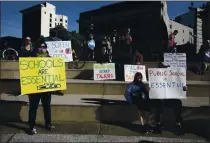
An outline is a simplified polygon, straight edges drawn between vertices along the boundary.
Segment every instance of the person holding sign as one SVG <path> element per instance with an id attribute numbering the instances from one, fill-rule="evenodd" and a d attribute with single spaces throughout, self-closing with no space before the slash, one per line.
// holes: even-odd
<path id="1" fill-rule="evenodd" d="M 161 119 L 164 108 L 164 104 L 165 105 L 169 106 L 173 108 L 176 122 L 176 127 L 178 130 L 178 134 L 182 134 L 184 133 L 183 131 L 183 127 L 182 110 L 182 101 L 179 99 L 175 99 L 171 98 L 173 99 L 151 99 L 151 101 L 149 101 L 153 103 L 150 103 L 154 105 L 156 110 L 155 117 L 155 121 L 156 125 L 155 128 L 155 132 L 160 133 L 162 133 L 162 129 L 163 127 L 161 123 Z M 160 63 L 159 68 L 166 68 L 170 67 L 169 65 L 165 65 L 164 63 Z M 183 91 L 187 91 L 187 86 L 183 86 Z"/>
<path id="2" fill-rule="evenodd" d="M 174 32 L 169 35 L 168 44 L 168 52 L 175 52 L 176 54 L 176 46 L 175 37 L 178 33 L 178 30 L 174 30 Z"/>
<path id="3" fill-rule="evenodd" d="M 139 72 L 137 72 L 134 77 L 134 78 L 133 82 L 130 83 L 127 88 L 124 95 L 126 99 L 129 104 L 133 104 L 137 106 L 138 108 L 138 117 L 140 122 L 144 127 L 144 132 L 147 133 L 152 131 L 149 129 L 148 121 L 150 108 L 148 100 L 149 98 L 149 93 L 147 89 L 145 84 L 142 81 L 143 77 L 141 73 Z"/>
<path id="4" fill-rule="evenodd" d="M 55 129 L 55 128 L 51 123 L 51 94 L 50 92 L 46 92 L 44 93 L 40 93 L 27 95 L 29 96 L 29 128 L 29 132 L 32 134 L 36 134 L 37 132 L 35 127 L 36 123 L 35 123 L 37 111 L 39 104 L 40 100 L 41 100 L 43 107 L 44 112 L 45 124 L 46 129 L 50 130 L 50 131 Z M 49 55 L 47 51 L 47 47 L 46 43 L 41 43 L 36 54 L 37 57 L 49 57 Z"/>

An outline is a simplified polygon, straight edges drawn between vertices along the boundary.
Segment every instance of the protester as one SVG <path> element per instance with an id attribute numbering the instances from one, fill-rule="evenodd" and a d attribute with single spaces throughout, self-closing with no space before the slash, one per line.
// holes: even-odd
<path id="1" fill-rule="evenodd" d="M 55 129 L 55 128 L 51 123 L 51 93 L 49 92 L 45 92 L 43 93 L 39 93 L 31 94 L 27 95 L 29 96 L 29 130 L 30 134 L 36 134 L 37 132 L 35 127 L 36 123 L 36 117 L 37 111 L 39 104 L 40 100 L 41 100 L 43 107 L 45 122 L 45 128 L 51 131 Z M 47 50 L 47 44 L 45 43 L 41 43 L 37 50 L 36 55 L 38 57 L 49 57 L 49 54 Z"/>
<path id="2" fill-rule="evenodd" d="M 143 56 L 137 49 L 134 55 L 134 58 L 133 63 L 139 65 L 143 63 Z"/>
<path id="3" fill-rule="evenodd" d="M 30 37 L 26 37 L 24 40 L 24 42 L 22 46 L 21 45 L 20 57 L 35 57 L 36 55 L 34 48 L 32 44 L 31 39 Z"/>
<path id="4" fill-rule="evenodd" d="M 155 132 L 160 133 L 162 133 L 163 123 L 161 123 L 161 119 L 164 107 L 164 105 L 172 107 L 174 111 L 176 122 L 176 124 L 175 125 L 178 130 L 177 134 L 183 134 L 184 132 L 183 127 L 182 110 L 182 101 L 178 99 L 153 99 L 149 102 L 154 105 L 156 110 L 155 117 Z M 159 64 L 159 68 L 166 68 L 171 67 L 162 62 L 162 63 Z M 184 86 L 183 89 L 183 91 L 187 91 L 187 86 Z"/>
<path id="5" fill-rule="evenodd" d="M 116 30 L 113 30 L 113 32 L 111 38 L 112 54 L 113 52 L 112 56 L 116 56 L 118 49 L 118 43 L 119 45 L 118 41 L 119 42 L 118 38 L 118 34 Z"/>
<path id="6" fill-rule="evenodd" d="M 128 28 L 125 30 L 125 34 L 123 39 L 124 41 L 125 46 L 124 44 L 125 51 L 126 53 L 131 54 L 132 52 L 132 45 L 131 47 L 132 41 L 132 37 L 130 33 L 130 28 Z"/>
<path id="7" fill-rule="evenodd" d="M 178 33 L 178 30 L 174 30 L 174 32 L 169 35 L 168 44 L 168 51 L 169 53 L 174 52 L 176 53 L 177 51 L 176 50 L 176 46 L 175 37 Z"/>
<path id="8" fill-rule="evenodd" d="M 149 120 L 150 105 L 149 104 L 149 93 L 147 89 L 145 84 L 142 81 L 143 77 L 141 73 L 139 72 L 137 72 L 134 77 L 134 78 L 133 82 L 130 83 L 127 88 L 124 95 L 126 99 L 129 104 L 133 104 L 138 107 L 138 118 L 141 124 L 144 128 L 144 132 L 146 133 L 151 132 L 150 127 L 148 122 Z"/>
<path id="9" fill-rule="evenodd" d="M 89 38 L 87 42 L 88 49 L 87 47 L 88 53 L 88 60 L 93 61 L 94 59 L 94 55 L 95 45 L 95 41 L 93 35 L 94 34 L 89 34 Z"/>
<path id="10" fill-rule="evenodd" d="M 205 45 L 202 45 L 199 51 L 198 55 L 199 57 L 200 69 L 199 71 L 202 76 L 204 73 L 204 71 L 206 71 L 210 62 L 210 54 L 209 56 L 210 50 L 210 41 L 208 40 L 206 40 L 204 44 Z"/>

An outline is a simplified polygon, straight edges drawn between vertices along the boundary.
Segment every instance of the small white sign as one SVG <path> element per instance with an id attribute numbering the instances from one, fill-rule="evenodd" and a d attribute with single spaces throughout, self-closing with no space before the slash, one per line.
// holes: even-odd
<path id="1" fill-rule="evenodd" d="M 129 81 L 129 82 L 133 81 L 134 77 L 134 75 L 138 72 L 140 72 L 143 76 L 143 81 L 145 82 L 147 81 L 146 74 L 146 69 L 144 65 L 124 65 L 124 75 L 125 81 Z"/>
<path id="2" fill-rule="evenodd" d="M 149 80 L 149 84 L 150 90 L 149 95 L 150 99 L 185 99 L 186 97 L 186 91 L 183 91 L 183 87 L 186 86 L 186 69 L 184 68 L 151 68 L 149 69 L 148 70 Z"/>
<path id="3" fill-rule="evenodd" d="M 187 68 L 186 58 L 186 54 L 184 53 L 164 53 L 164 63 L 168 65 L 170 65 L 170 67 L 176 67 L 183 68 Z"/>
<path id="4" fill-rule="evenodd" d="M 94 80 L 105 80 L 116 79 L 115 68 L 115 64 L 113 63 L 108 63 L 104 64 L 94 64 Z"/>
<path id="5" fill-rule="evenodd" d="M 56 57 L 65 58 L 65 62 L 69 62 L 73 61 L 72 51 L 71 42 L 72 41 L 49 41 L 51 42 L 46 42 L 48 49 L 49 55 L 52 57 Z"/>

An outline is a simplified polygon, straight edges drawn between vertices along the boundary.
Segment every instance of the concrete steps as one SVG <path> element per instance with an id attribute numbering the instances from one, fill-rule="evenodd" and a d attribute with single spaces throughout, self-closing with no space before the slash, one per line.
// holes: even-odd
<path id="1" fill-rule="evenodd" d="M 1 60 L 0 62 L 1 70 L 19 70 L 19 62 L 17 61 Z M 97 62 L 95 61 L 86 61 L 86 62 L 83 68 L 81 69 L 91 69 L 93 68 L 93 64 Z M 66 63 L 65 65 L 67 70 L 68 69 L 73 69 L 75 68 L 71 65 L 74 63 L 71 62 L 70 63 Z M 85 62 L 79 62 L 79 66 L 83 64 Z"/>
<path id="2" fill-rule="evenodd" d="M 67 79 L 80 79 L 89 80 L 93 78 L 93 70 L 91 69 L 67 69 L 66 71 L 66 75 Z M 203 75 L 199 75 L 194 73 L 190 71 L 187 71 L 187 80 L 204 81 L 210 81 L 210 73 L 208 72 L 207 72 Z M 19 74 L 19 70 L 13 70 L 3 69 L 5 70 L 1 70 L 1 79 L 18 79 L 20 78 Z"/>
<path id="3" fill-rule="evenodd" d="M 89 80 L 93 78 L 93 64 L 97 62 L 93 61 L 87 61 L 82 69 L 74 69 L 72 65 L 73 64 L 72 62 L 68 63 L 66 63 L 66 75 L 67 79 L 80 79 Z M 0 62 L 1 70 L 1 79 L 19 79 L 19 65 L 18 61 L 2 61 Z M 187 80 L 204 81 L 210 81 L 210 72 L 206 72 L 203 76 L 196 74 L 190 71 L 187 71 Z M 146 65 L 146 68 L 153 68 L 157 67 L 158 62 L 145 62 L 144 65 Z M 195 63 L 189 63 L 188 66 L 191 67 Z M 83 64 L 83 62 L 79 62 L 79 65 Z"/>
<path id="4" fill-rule="evenodd" d="M 127 104 L 123 95 L 92 95 L 88 94 L 83 95 L 67 94 L 63 96 L 53 95 L 52 98 L 52 118 L 53 122 L 61 121 L 64 122 L 74 121 L 81 122 L 96 122 L 100 121 L 109 122 L 114 122 L 137 123 L 137 109 L 133 106 Z M 28 119 L 28 96 L 17 96 L 6 94 L 1 94 L 0 117 L 0 122 L 18 122 L 22 121 L 26 122 Z M 186 120 L 191 118 L 192 112 L 197 113 L 196 116 L 208 117 L 209 113 L 208 108 L 200 108 L 203 107 L 208 107 L 209 103 L 208 101 L 208 97 L 190 97 L 186 100 L 182 100 L 183 104 L 185 108 L 183 115 Z M 41 105 L 38 111 L 37 118 L 37 122 L 43 122 L 43 110 Z M 172 114 L 170 109 L 165 108 L 167 109 L 165 115 L 167 120 L 173 120 L 170 115 Z M 198 113 L 201 109 L 203 113 Z"/>
<path id="5" fill-rule="evenodd" d="M 83 80 L 67 79 L 67 90 L 63 91 L 61 91 L 65 94 L 83 94 L 102 95 L 123 95 L 128 83 L 129 82 L 119 81 L 99 81 L 87 80 Z M 190 97 L 209 97 L 210 95 L 210 82 L 208 81 L 187 81 L 188 90 L 187 92 L 187 96 Z M 18 94 L 16 93 L 20 94 L 20 81 L 18 80 L 11 80 L 1 79 L 1 84 L 0 91 L 1 93 Z"/>

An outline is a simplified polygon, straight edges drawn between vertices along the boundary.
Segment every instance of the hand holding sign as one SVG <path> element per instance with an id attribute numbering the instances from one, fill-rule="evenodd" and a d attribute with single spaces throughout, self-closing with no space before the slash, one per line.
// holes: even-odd
<path id="1" fill-rule="evenodd" d="M 66 88 L 66 83 L 65 66 L 64 59 L 60 58 L 20 58 L 19 60 L 20 74 L 21 90 L 21 94 L 25 94 L 38 93 L 52 91 L 61 90 L 65 90 Z"/>

